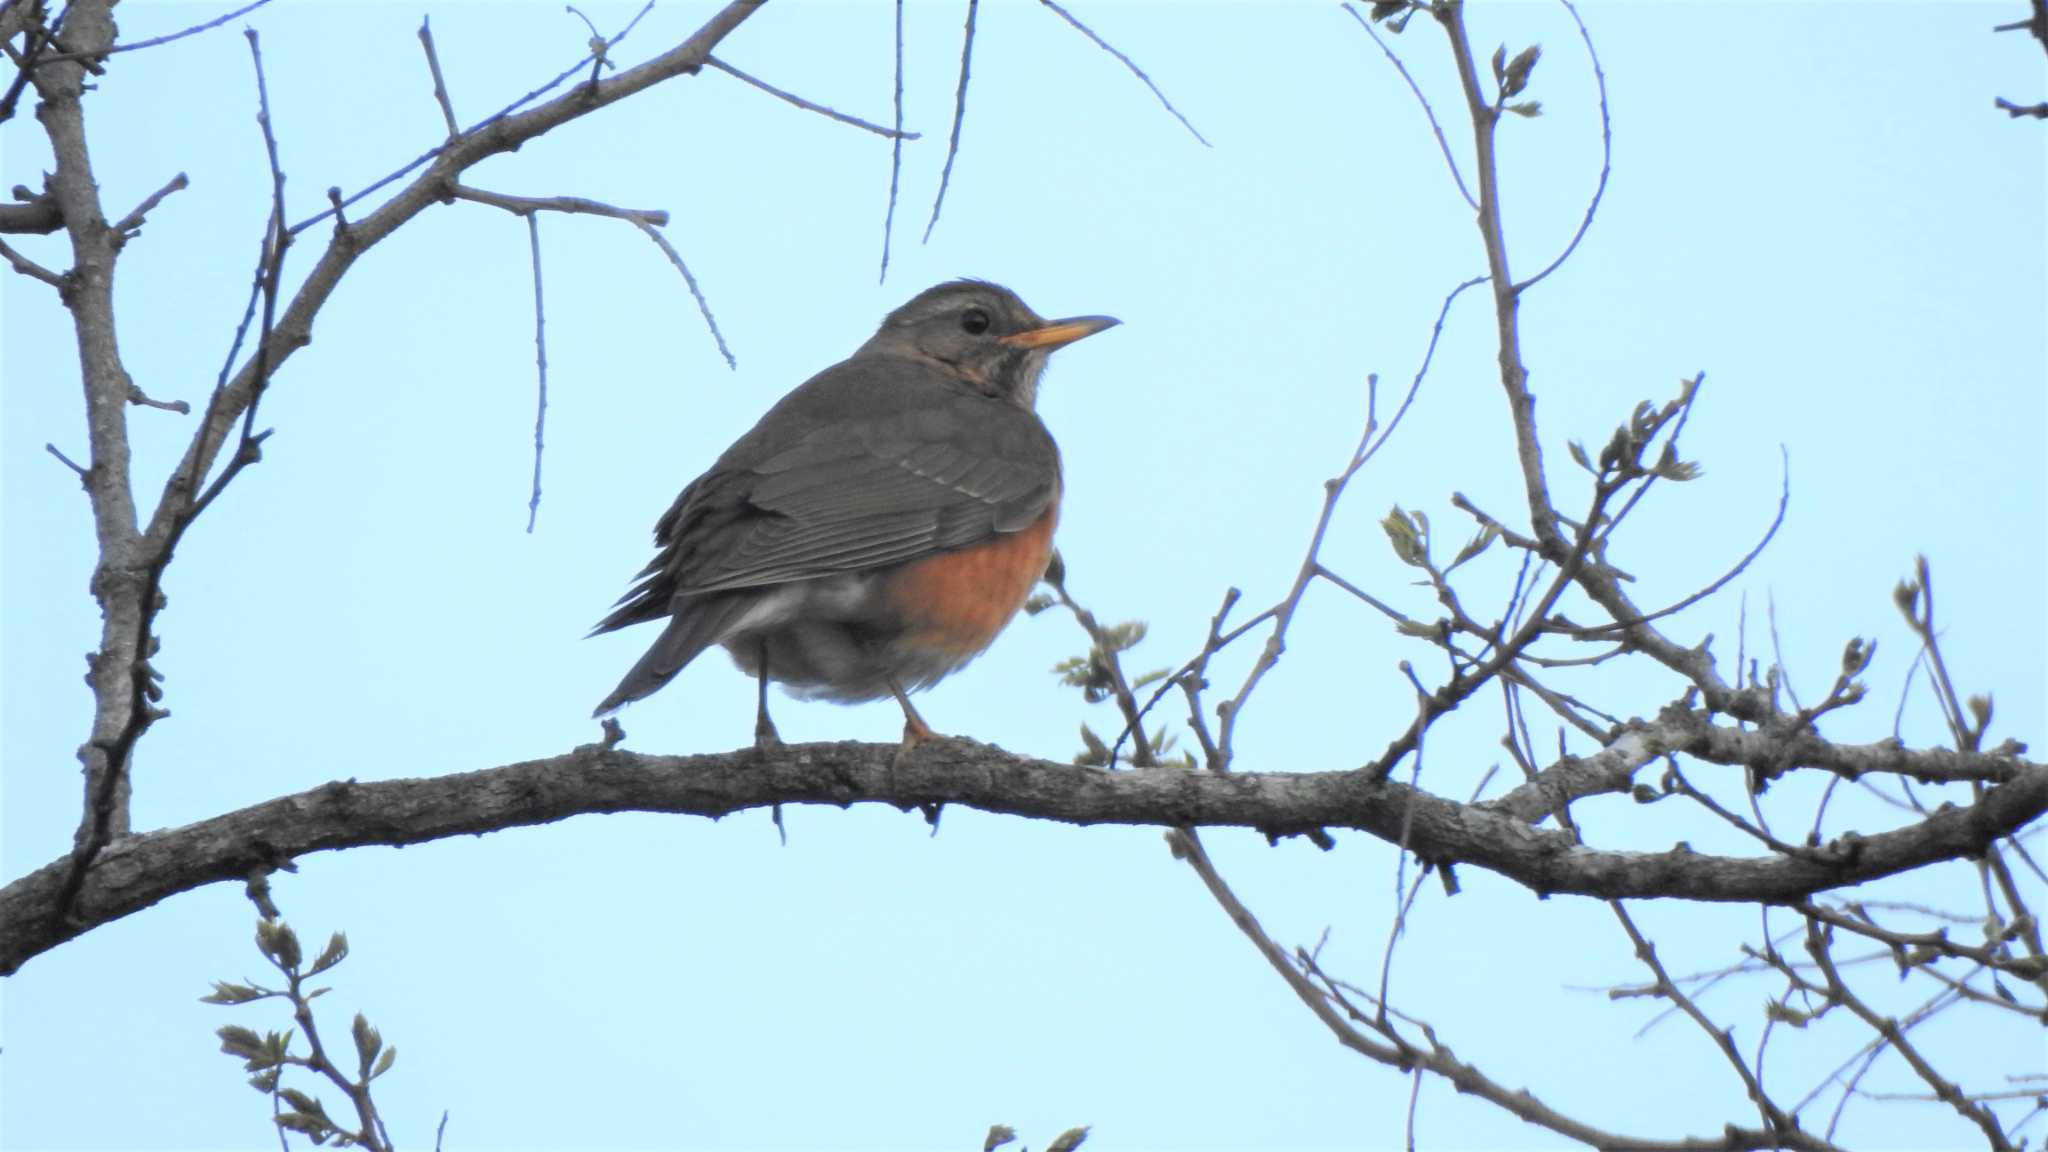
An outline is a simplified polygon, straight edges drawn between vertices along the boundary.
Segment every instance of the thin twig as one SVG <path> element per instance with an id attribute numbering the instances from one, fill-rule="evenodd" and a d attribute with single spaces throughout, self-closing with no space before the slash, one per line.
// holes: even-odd
<path id="1" fill-rule="evenodd" d="M 430 25 L 430 19 L 424 16 L 417 34 L 426 57 L 433 83 L 433 95 L 442 113 L 449 138 L 454 138 L 460 134 L 459 122 L 452 107 L 452 102 L 445 83 Z"/>
<path id="2" fill-rule="evenodd" d="M 662 227 L 670 222 L 667 211 L 656 209 L 628 209 L 581 197 L 523 197 L 493 192 L 458 183 L 449 188 L 449 194 L 455 198 L 496 207 L 522 217 L 529 217 L 540 212 L 552 212 L 599 216 Z"/>
<path id="3" fill-rule="evenodd" d="M 896 129 L 887 128 L 814 102 L 772 85 L 719 59 L 715 55 L 706 59 L 707 66 L 736 78 L 791 105 L 890 139 L 920 139 L 920 133 L 902 131 L 899 125 Z"/>
<path id="4" fill-rule="evenodd" d="M 148 396 L 140 387 L 131 383 L 128 389 L 127 396 L 129 403 L 139 406 L 148 407 L 181 415 L 188 415 L 191 410 L 189 403 L 183 400 L 161 401 Z"/>
<path id="5" fill-rule="evenodd" d="M 1628 619 L 1566 630 L 1576 639 L 1593 639 L 1610 632 L 1625 631 L 1673 615 L 1709 597 L 1733 581 L 1755 561 L 1773 540 L 1782 526 L 1789 507 L 1789 455 L 1781 444 L 1781 497 L 1772 521 L 1755 545 L 1732 567 L 1705 587 L 1664 608 Z"/>
<path id="6" fill-rule="evenodd" d="M 147 197 L 133 210 L 115 224 L 112 229 L 125 240 L 133 238 L 146 221 L 147 214 L 170 195 L 189 186 L 189 181 L 185 173 L 180 172 L 165 184 Z"/>
<path id="7" fill-rule="evenodd" d="M 17 73 L 0 99 L 0 122 L 4 122 L 14 115 L 20 96 L 43 57 L 44 52 L 56 39 L 64 22 L 71 12 L 69 4 L 62 8 L 46 29 L 29 28 L 24 32 L 25 45 L 17 64 Z"/>
<path id="8" fill-rule="evenodd" d="M 538 213 L 528 213 L 526 217 L 529 236 L 533 283 L 537 384 L 537 403 L 534 430 L 534 459 L 527 531 L 529 535 L 533 533 L 541 496 L 542 468 L 544 448 L 544 426 L 547 407 L 547 366 L 542 269 Z"/>
<path id="9" fill-rule="evenodd" d="M 1590 230 L 1610 178 L 1612 159 L 1612 131 L 1607 89 L 1603 70 L 1589 31 L 1572 0 L 1559 0 L 1572 19 L 1582 39 L 1596 80 L 1602 136 L 1602 162 L 1596 187 L 1579 225 L 1571 239 L 1559 254 L 1540 271 L 1517 285 L 1517 291 L 1525 290 L 1544 279 L 1566 262 Z"/>
<path id="10" fill-rule="evenodd" d="M 0 240 L 0 258 L 4 258 L 15 271 L 44 283 L 62 292 L 67 289 L 67 282 L 64 276 L 54 272 L 23 255 L 3 240 Z"/>
<path id="11" fill-rule="evenodd" d="M 1461 195 L 1475 211 L 1479 204 L 1466 184 L 1442 127 L 1434 112 L 1432 105 L 1400 58 L 1384 40 L 1366 17 L 1362 15 L 1349 3 L 1343 3 L 1342 7 L 1359 23 L 1397 70 L 1422 108 L 1438 144 L 1445 162 Z"/>
<path id="12" fill-rule="evenodd" d="M 210 506 L 244 467 L 260 459 L 260 446 L 270 432 L 256 433 L 255 419 L 274 367 L 272 360 L 273 339 L 284 256 L 293 239 L 285 226 L 284 177 L 281 167 L 268 101 L 258 33 L 252 28 L 243 32 L 251 50 L 257 82 L 260 126 L 271 174 L 272 210 L 267 222 L 256 281 L 261 304 L 256 344 L 253 353 L 250 398 L 242 413 L 240 438 L 237 449 L 219 475 L 197 497 L 182 520 L 188 525 Z M 245 313 L 242 330 L 237 331 L 237 346 L 249 320 Z"/>
<path id="13" fill-rule="evenodd" d="M 254 0 L 244 6 L 202 23 L 190 26 L 175 32 L 138 41 L 111 46 L 103 52 L 58 54 L 44 57 L 42 63 L 103 58 L 109 55 L 159 46 L 213 29 L 250 13 L 268 4 L 271 0 Z"/>
<path id="14" fill-rule="evenodd" d="M 453 197 L 495 207 L 529 219 L 543 211 L 600 216 L 630 222 L 652 240 L 683 276 L 720 352 L 730 367 L 736 367 L 736 360 L 727 345 L 696 279 L 660 229 L 670 220 L 666 211 L 626 209 L 581 197 L 528 198 L 491 192 L 456 183 L 448 191 Z"/>
<path id="15" fill-rule="evenodd" d="M 288 232 L 295 235 L 326 219 L 339 218 L 342 211 L 436 159 L 448 145 L 444 142 L 425 151 L 406 164 L 352 194 L 338 199 L 330 198 L 330 207 L 291 225 Z M 588 52 L 550 80 L 520 97 L 467 129 L 466 136 L 510 116 L 555 89 L 580 72 L 591 57 Z M 618 34 L 603 42 L 606 49 L 615 47 L 628 36 L 654 6 L 654 0 L 647 1 Z"/>
<path id="16" fill-rule="evenodd" d="M 968 0 L 955 107 L 947 152 L 931 216 L 922 240 L 927 243 L 938 220 L 959 148 L 969 83 L 971 58 L 979 0 Z"/>
<path id="17" fill-rule="evenodd" d="M 88 470 L 77 463 L 65 454 L 52 443 L 45 442 L 45 451 L 68 467 L 77 474 L 82 483 L 90 483 L 90 474 Z"/>
<path id="18" fill-rule="evenodd" d="M 648 222 L 638 219 L 630 220 L 655 243 L 683 277 L 690 292 L 695 300 L 720 353 L 731 368 L 736 369 L 736 359 L 728 347 L 708 303 L 695 278 L 677 251 L 661 231 Z"/>
<path id="19" fill-rule="evenodd" d="M 1178 110 L 1154 81 L 1128 56 L 1109 43 L 1054 0 L 1040 0 L 1041 4 L 1055 13 L 1099 47 L 1117 60 L 1149 89 L 1164 108 L 1205 147 L 1213 147 L 1210 141 Z"/>
<path id="20" fill-rule="evenodd" d="M 878 283 L 886 283 L 893 231 L 893 218 L 899 195 L 903 137 L 904 85 L 903 23 L 905 0 L 894 0 L 894 19 L 893 125 L 895 133 L 892 139 L 890 177 L 887 203 L 885 210 L 884 233 Z"/>

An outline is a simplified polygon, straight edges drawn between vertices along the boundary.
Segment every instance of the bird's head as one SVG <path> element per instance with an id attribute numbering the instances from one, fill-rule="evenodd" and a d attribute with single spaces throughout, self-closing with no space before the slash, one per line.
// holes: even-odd
<path id="1" fill-rule="evenodd" d="M 860 350 L 862 354 L 901 355 L 936 361 L 958 373 L 970 387 L 1029 409 L 1035 406 L 1038 381 L 1051 351 L 1120 323 L 1108 316 L 1085 316 L 1048 321 L 1034 313 L 1014 292 L 993 283 L 959 279 L 930 288 L 889 314 L 875 335 Z"/>

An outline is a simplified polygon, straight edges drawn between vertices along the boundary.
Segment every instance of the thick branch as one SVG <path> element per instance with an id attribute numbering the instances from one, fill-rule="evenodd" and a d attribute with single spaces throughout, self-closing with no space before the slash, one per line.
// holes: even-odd
<path id="1" fill-rule="evenodd" d="M 1540 893 L 1575 893 L 1600 897 L 1795 902 L 1815 892 L 1972 855 L 2048 810 L 2048 766 L 2017 762 L 2015 775 L 1968 807 L 1950 807 L 1904 829 L 1842 840 L 1799 857 L 1714 857 L 1679 848 L 1663 853 L 1605 852 L 1578 846 L 1569 833 L 1534 829 L 1517 819 L 1374 778 L 1370 769 L 1336 772 L 1215 773 L 1163 768 L 1115 772 L 1025 758 L 968 741 L 939 739 L 897 768 L 895 744 L 816 744 L 693 756 L 654 756 L 591 745 L 551 758 L 436 778 L 333 783 L 186 826 L 118 840 L 102 852 L 87 874 L 68 920 L 57 912 L 68 856 L 0 888 L 0 974 L 59 944 L 182 891 L 247 875 L 311 852 L 367 845 L 399 845 L 551 822 L 579 814 L 642 811 L 717 816 L 780 804 L 886 803 L 909 811 L 954 803 L 989 812 L 1079 824 L 1244 827 L 1275 835 L 1306 834 L 1324 828 L 1359 829 L 1439 863 L 1465 862 L 1500 873 Z"/>
<path id="2" fill-rule="evenodd" d="M 73 266 L 65 278 L 64 303 L 72 313 L 84 394 L 90 457 L 86 483 L 94 519 L 98 559 L 90 585 L 103 615 L 101 640 L 88 675 L 96 703 L 91 735 L 79 752 L 85 768 L 85 809 L 76 840 L 87 851 L 102 832 L 117 836 L 127 829 L 126 734 L 136 730 L 146 704 L 146 619 L 151 585 L 147 559 L 140 545 L 131 481 L 127 410 L 133 386 L 117 345 L 113 298 L 114 263 L 124 237 L 106 221 L 90 156 L 81 102 L 85 73 L 78 63 L 57 63 L 34 72 L 40 102 L 36 113 L 50 141 L 55 166 L 47 187 L 71 243 Z M 79 49 L 92 53 L 112 44 L 114 29 L 108 0 L 83 0 L 66 11 L 66 37 Z"/>

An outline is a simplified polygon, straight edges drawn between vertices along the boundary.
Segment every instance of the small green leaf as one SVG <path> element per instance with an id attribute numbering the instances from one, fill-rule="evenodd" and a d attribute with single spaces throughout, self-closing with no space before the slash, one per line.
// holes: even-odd
<path id="1" fill-rule="evenodd" d="M 257 938 L 259 950 L 281 970 L 287 972 L 296 971 L 303 958 L 303 954 L 296 934 L 288 925 L 280 921 L 264 920 L 258 923 Z"/>
<path id="2" fill-rule="evenodd" d="M 1046 1148 L 1046 1152 L 1074 1152 L 1086 1139 L 1089 1132 L 1089 1126 L 1079 1126 L 1067 1130 L 1058 1135 Z"/>
<path id="3" fill-rule="evenodd" d="M 1497 81 L 1503 79 L 1505 75 L 1506 50 L 1504 43 L 1498 47 L 1491 60 L 1492 72 Z"/>
<path id="4" fill-rule="evenodd" d="M 247 1060 L 261 1060 L 264 1054 L 263 1039 L 251 1029 L 237 1025 L 225 1025 L 216 1030 L 216 1035 L 221 1040 L 221 1052 Z"/>
<path id="5" fill-rule="evenodd" d="M 1794 1010 L 1777 1000 L 1768 1000 L 1764 1009 L 1767 1019 L 1788 1025 L 1793 1028 L 1804 1029 L 1811 1019 L 1810 1014 Z"/>
<path id="6" fill-rule="evenodd" d="M 382 1047 L 383 1043 L 379 1032 L 371 1026 L 363 1014 L 357 1013 L 353 1020 L 351 1029 L 352 1037 L 359 1059 L 359 1076 L 365 1076 Z"/>
<path id="7" fill-rule="evenodd" d="M 1002 1145 L 1010 1143 L 1016 1140 L 1016 1133 L 1010 1125 L 996 1124 L 991 1126 L 985 1139 L 983 1152 L 991 1152 Z"/>
<path id="8" fill-rule="evenodd" d="M 1133 647 L 1144 639 L 1147 633 L 1147 626 L 1144 621 L 1125 621 L 1102 629 L 1102 642 L 1111 652 L 1121 652 Z"/>
<path id="9" fill-rule="evenodd" d="M 277 1115 L 274 1120 L 279 1127 L 304 1134 L 316 1144 L 324 1144 L 335 1132 L 334 1125 L 323 1115 L 317 1115 L 300 1112 L 290 1112 Z"/>
<path id="10" fill-rule="evenodd" d="M 1485 551 L 1499 536 L 1499 525 L 1487 522 L 1480 530 L 1459 552 L 1450 567 L 1455 568 Z"/>
<path id="11" fill-rule="evenodd" d="M 1673 444 L 1666 441 L 1655 472 L 1658 476 L 1678 482 L 1689 481 L 1698 477 L 1702 473 L 1697 463 L 1682 461 L 1678 458 Z"/>
<path id="12" fill-rule="evenodd" d="M 1423 567 L 1427 564 L 1426 521 L 1418 524 L 1419 517 L 1413 517 L 1396 505 L 1380 522 L 1398 558 L 1408 566 Z"/>
<path id="13" fill-rule="evenodd" d="M 1896 585 L 1893 596 L 1895 604 L 1902 613 L 1911 620 L 1917 616 L 1917 604 L 1921 587 L 1914 581 L 1901 581 Z"/>
<path id="14" fill-rule="evenodd" d="M 384 1049 L 375 1066 L 369 1075 L 369 1079 L 376 1079 L 388 1071 L 395 1061 L 396 1050 L 395 1046 L 389 1046 Z"/>
<path id="15" fill-rule="evenodd" d="M 1501 97 L 1507 99 L 1517 95 L 1525 89 L 1535 66 L 1541 55 L 1540 45 L 1532 45 L 1519 53 L 1507 64 L 1503 76 Z"/>
<path id="16" fill-rule="evenodd" d="M 1085 749 L 1073 759 L 1076 766 L 1097 767 L 1107 766 L 1110 761 L 1110 747 L 1084 722 L 1080 727 L 1080 733 Z"/>
<path id="17" fill-rule="evenodd" d="M 294 1034 L 291 1029 L 281 1033 L 273 1031 L 265 1033 L 263 1039 L 263 1059 L 267 1065 L 281 1065 L 287 1062 L 289 1055 L 289 1047 Z"/>
<path id="18" fill-rule="evenodd" d="M 1874 657 L 1876 649 L 1875 641 L 1866 642 L 1860 638 L 1851 638 L 1845 646 L 1841 661 L 1841 676 L 1846 679 L 1862 674 L 1870 665 Z"/>
<path id="19" fill-rule="evenodd" d="M 1034 616 L 1043 612 L 1054 605 L 1056 601 L 1053 597 L 1039 592 L 1029 597 L 1023 605 L 1023 611 L 1028 615 Z"/>
<path id="20" fill-rule="evenodd" d="M 261 999 L 274 994 L 256 986 L 217 981 L 214 984 L 214 992 L 199 999 L 203 1003 L 225 1005 L 239 1004 Z"/>
<path id="21" fill-rule="evenodd" d="M 348 951 L 347 940 L 344 933 L 336 932 L 331 935 L 329 942 L 314 962 L 308 974 L 318 974 L 334 966 L 346 958 Z"/>
<path id="22" fill-rule="evenodd" d="M 1575 440 L 1568 442 L 1567 446 L 1569 455 L 1577 464 L 1590 473 L 1595 472 L 1586 450 L 1582 442 Z"/>
<path id="23" fill-rule="evenodd" d="M 324 1108 L 318 1100 L 300 1090 L 285 1087 L 278 1093 L 294 1111 L 318 1115 L 324 1113 Z"/>
<path id="24" fill-rule="evenodd" d="M 1987 694 L 1974 694 L 1967 698 L 1966 705 L 1976 722 L 1980 734 L 1989 727 L 1993 713 L 1993 701 L 1991 695 Z"/>
<path id="25" fill-rule="evenodd" d="M 1542 106 L 1540 100 L 1532 100 L 1510 102 L 1504 106 L 1506 111 L 1519 116 L 1532 119 L 1540 116 L 1542 112 Z"/>

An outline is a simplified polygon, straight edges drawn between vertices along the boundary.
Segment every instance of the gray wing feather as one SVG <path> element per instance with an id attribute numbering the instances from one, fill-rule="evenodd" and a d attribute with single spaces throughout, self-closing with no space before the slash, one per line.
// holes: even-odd
<path id="1" fill-rule="evenodd" d="M 680 603 L 711 594 L 904 563 L 1026 528 L 1040 519 L 1056 500 L 1060 481 L 1057 448 L 1033 412 L 967 390 L 929 365 L 913 361 L 860 359 L 830 368 L 790 394 L 681 494 L 656 527 L 660 553 L 598 632 L 670 614 Z"/>

